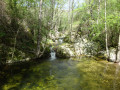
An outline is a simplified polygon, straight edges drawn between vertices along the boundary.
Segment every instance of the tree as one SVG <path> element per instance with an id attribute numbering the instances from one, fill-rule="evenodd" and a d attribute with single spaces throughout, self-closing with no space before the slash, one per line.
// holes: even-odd
<path id="1" fill-rule="evenodd" d="M 106 19 L 107 21 L 106 16 L 106 0 L 105 1 L 105 29 L 106 35 L 105 39 L 106 43 L 106 51 L 107 59 L 109 59 L 109 55 L 108 42 L 108 34 L 107 27 L 107 23 Z"/>
<path id="2" fill-rule="evenodd" d="M 97 24 L 99 23 L 99 19 L 100 9 L 100 4 L 101 0 L 99 0 L 98 5 L 98 13 Z"/>
<path id="3" fill-rule="evenodd" d="M 37 39 L 37 52 L 36 53 L 37 57 L 40 57 L 40 45 L 42 37 L 41 35 L 42 23 L 42 6 L 43 2 L 44 1 L 40 0 L 40 4 L 39 9 L 40 7 L 39 12 L 39 20 L 38 18 L 39 22 L 39 26 Z"/>
<path id="4" fill-rule="evenodd" d="M 89 1 L 89 7 L 90 11 L 91 19 L 93 19 L 93 8 L 92 10 L 93 6 L 93 2 L 90 0 Z"/>
<path id="5" fill-rule="evenodd" d="M 74 4 L 74 0 L 72 0 L 72 4 L 71 11 L 71 22 L 70 26 L 71 24 L 70 30 L 71 28 L 70 33 L 70 42 L 72 37 L 71 38 L 72 34 L 73 26 L 73 14 Z"/>
<path id="6" fill-rule="evenodd" d="M 120 32 L 119 35 L 118 45 L 117 56 L 116 54 L 117 58 L 117 62 L 118 60 L 120 63 Z"/>

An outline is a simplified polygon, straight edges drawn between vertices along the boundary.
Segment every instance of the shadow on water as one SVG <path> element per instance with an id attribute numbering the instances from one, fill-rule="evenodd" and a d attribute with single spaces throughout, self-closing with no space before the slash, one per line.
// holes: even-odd
<path id="1" fill-rule="evenodd" d="M 36 79 L 37 77 L 36 73 L 39 73 L 37 72 L 34 70 L 33 71 L 34 67 L 32 70 L 32 67 L 42 63 L 45 63 L 43 62 L 39 62 L 33 61 L 35 62 L 27 62 L 19 64 L 17 63 L 13 65 L 5 65 L 0 67 L 2 67 L 0 73 L 0 90 L 2 89 L 5 90 L 11 89 L 12 90 L 20 90 L 18 89 L 22 88 L 22 86 L 29 82 L 31 79 L 30 75 L 31 77 L 33 74 L 36 75 Z M 33 80 L 32 82 L 34 82 Z M 36 68 L 37 70 L 37 67 Z"/>
<path id="2" fill-rule="evenodd" d="M 80 58 L 79 62 L 77 61 L 61 59 L 57 59 L 52 61 L 50 60 L 46 60 L 42 62 L 27 62 L 22 64 L 8 65 L 4 66 L 1 71 L 0 74 L 0 90 L 119 90 L 120 86 L 120 80 L 119 75 L 120 77 L 120 71 L 119 73 L 120 66 L 116 64 L 106 62 L 102 61 L 97 62 L 99 61 L 92 60 L 92 58 Z"/>

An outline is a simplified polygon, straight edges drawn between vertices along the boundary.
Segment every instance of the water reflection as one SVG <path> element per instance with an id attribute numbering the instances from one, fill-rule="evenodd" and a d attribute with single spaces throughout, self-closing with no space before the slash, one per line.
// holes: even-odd
<path id="1" fill-rule="evenodd" d="M 0 90 L 119 90 L 120 86 L 120 80 L 119 75 L 120 77 L 120 71 L 119 73 L 120 66 L 116 64 L 106 62 L 102 61 L 100 62 L 93 60 L 91 59 L 93 58 L 82 58 L 78 61 L 68 60 L 58 60 L 58 59 L 51 62 L 52 61 L 37 62 L 33 62 L 24 64 L 20 64 L 11 66 L 8 66 L 4 67 L 0 73 L 0 86 L 1 84 Z"/>

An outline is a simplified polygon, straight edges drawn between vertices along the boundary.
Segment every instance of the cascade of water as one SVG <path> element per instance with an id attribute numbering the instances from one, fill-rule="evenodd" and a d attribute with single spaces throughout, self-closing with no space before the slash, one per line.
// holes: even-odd
<path id="1" fill-rule="evenodd" d="M 50 58 L 51 60 L 55 60 L 56 58 L 56 52 L 52 49 L 54 48 L 50 47 L 51 53 L 50 52 L 51 57 Z"/>
<path id="2" fill-rule="evenodd" d="M 61 44 L 63 43 L 63 39 L 61 37 L 59 40 L 60 45 Z"/>

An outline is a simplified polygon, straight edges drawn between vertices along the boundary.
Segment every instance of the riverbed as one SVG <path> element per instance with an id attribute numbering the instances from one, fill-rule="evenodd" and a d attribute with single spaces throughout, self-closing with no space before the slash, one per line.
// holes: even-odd
<path id="1" fill-rule="evenodd" d="M 79 60 L 65 59 L 57 59 L 53 60 L 47 59 L 41 61 L 41 60 L 27 62 L 25 63 L 16 64 L 12 65 L 7 65 L 2 68 L 0 72 L 0 90 L 120 90 L 120 66 L 117 64 L 111 62 L 103 61 L 105 60 L 99 61 L 97 61 L 92 58 L 82 57 L 83 58 L 79 58 Z"/>

